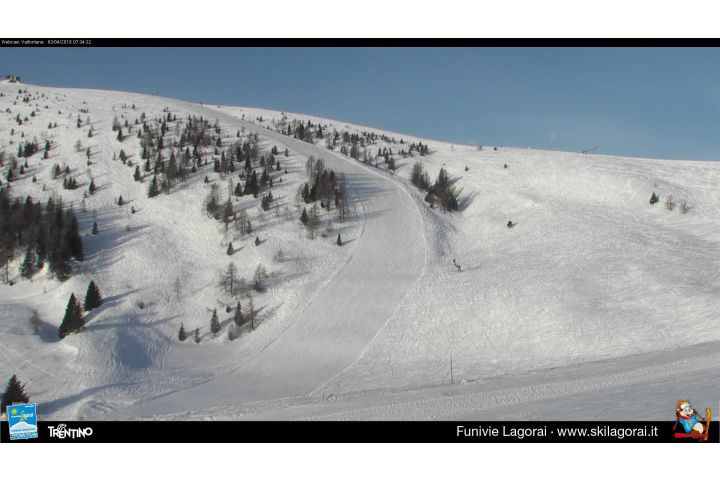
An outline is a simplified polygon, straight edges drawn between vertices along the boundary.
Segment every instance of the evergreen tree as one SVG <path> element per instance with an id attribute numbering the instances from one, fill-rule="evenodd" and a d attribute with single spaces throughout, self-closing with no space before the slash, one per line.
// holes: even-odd
<path id="1" fill-rule="evenodd" d="M 300 219 L 301 221 L 305 226 L 308 222 L 308 218 L 309 220 L 308 214 L 306 208 L 303 209 Z"/>
<path id="2" fill-rule="evenodd" d="M 244 322 L 243 314 L 242 313 L 241 306 L 240 302 L 238 302 L 236 307 L 235 316 L 234 314 L 233 320 L 236 326 L 241 326 Z"/>
<path id="3" fill-rule="evenodd" d="M 232 242 L 230 242 L 228 246 L 227 251 L 226 250 L 227 255 L 233 255 L 234 253 L 234 248 Z"/>
<path id="4" fill-rule="evenodd" d="M 98 227 L 97 222 L 94 222 L 92 230 L 92 234 L 95 235 L 98 233 Z"/>
<path id="5" fill-rule="evenodd" d="M 178 338 L 181 342 L 186 340 L 187 338 L 187 334 L 184 328 L 184 324 L 183 326 L 182 322 L 178 333 Z"/>
<path id="6" fill-rule="evenodd" d="M 140 181 L 142 177 L 140 170 L 139 165 L 137 165 L 133 177 L 135 181 Z"/>
<path id="7" fill-rule="evenodd" d="M 231 197 L 229 196 L 224 210 L 223 213 L 223 221 L 225 225 L 225 229 L 227 232 L 228 228 L 228 225 L 230 221 L 233 214 L 233 208 L 231 200 Z"/>
<path id="8" fill-rule="evenodd" d="M 338 235 L 336 243 L 338 246 L 342 246 L 343 244 L 342 242 L 340 233 L 338 233 Z"/>
<path id="9" fill-rule="evenodd" d="M 152 198 L 153 197 L 157 196 L 159 193 L 159 187 L 157 177 L 158 176 L 154 175 L 152 180 L 148 191 L 148 197 Z"/>
<path id="10" fill-rule="evenodd" d="M 210 329 L 214 336 L 215 335 L 220 331 L 221 327 L 220 323 L 218 319 L 217 309 L 214 309 L 212 317 L 210 323 Z"/>
<path id="11" fill-rule="evenodd" d="M 20 403 L 25 404 L 29 403 L 29 398 L 24 389 L 24 385 L 20 383 L 16 375 L 13 375 L 9 381 L 0 401 L 0 414 L 5 413 L 6 412 L 6 408 L 14 403 Z"/>
<path id="12" fill-rule="evenodd" d="M 268 277 L 268 275 L 263 265 L 259 264 L 256 270 L 254 275 L 254 279 L 253 288 L 258 292 L 263 292 L 266 288 L 266 284 Z"/>
<path id="13" fill-rule="evenodd" d="M 69 251 L 76 260 L 81 261 L 85 258 L 84 257 L 82 242 L 79 232 L 79 227 L 78 222 L 73 210 L 68 210 L 66 213 L 64 222 L 66 226 L 65 242 Z"/>
<path id="14" fill-rule="evenodd" d="M 88 286 L 84 302 L 84 311 L 90 311 L 102 304 L 102 298 L 99 289 L 92 280 Z"/>
<path id="15" fill-rule="evenodd" d="M 124 199 L 123 201 L 122 195 L 120 195 L 117 203 L 118 206 L 122 206 L 124 203 Z"/>
<path id="16" fill-rule="evenodd" d="M 97 189 L 93 179 L 92 179 L 90 184 L 88 190 L 90 194 L 94 194 Z"/>
<path id="17" fill-rule="evenodd" d="M 81 306 L 73 294 L 71 294 L 66 309 L 65 315 L 59 329 L 59 336 L 61 339 L 68 335 L 68 334 L 76 332 L 84 326 L 84 321 L 82 317 L 82 313 Z"/>
<path id="18" fill-rule="evenodd" d="M 195 343 L 199 344 L 201 341 L 200 333 L 199 332 L 199 328 L 196 328 L 194 332 L 194 339 Z"/>
<path id="19" fill-rule="evenodd" d="M 22 277 L 29 279 L 35 273 L 34 252 L 33 244 L 29 244 L 26 251 L 25 257 L 23 263 L 21 267 L 21 273 Z"/>

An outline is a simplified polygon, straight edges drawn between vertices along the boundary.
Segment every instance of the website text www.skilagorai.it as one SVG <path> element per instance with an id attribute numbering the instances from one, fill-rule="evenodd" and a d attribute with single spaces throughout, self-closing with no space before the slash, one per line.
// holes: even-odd
<path id="1" fill-rule="evenodd" d="M 599 425 L 591 428 L 583 427 L 557 427 L 549 430 L 547 426 L 531 428 L 515 427 L 504 426 L 500 427 L 486 426 L 469 427 L 458 424 L 456 432 L 457 437 L 511 437 L 519 440 L 532 437 L 547 437 L 551 435 L 559 437 L 583 437 L 606 438 L 611 437 L 621 439 L 629 437 L 658 437 L 658 426 L 647 426 L 639 428 L 629 428 L 613 427 L 606 425 Z"/>

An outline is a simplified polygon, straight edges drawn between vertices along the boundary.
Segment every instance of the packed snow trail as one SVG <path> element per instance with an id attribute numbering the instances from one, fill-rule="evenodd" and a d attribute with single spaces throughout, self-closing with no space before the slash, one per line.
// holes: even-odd
<path id="1" fill-rule="evenodd" d="M 137 409 L 162 414 L 177 411 L 178 405 L 184 405 L 185 409 L 306 395 L 330 380 L 360 357 L 364 349 L 398 308 L 407 293 L 423 272 L 426 258 L 425 230 L 416 201 L 398 184 L 382 173 L 376 172 L 323 148 L 297 140 L 216 111 L 194 106 L 195 112 L 207 118 L 219 118 L 223 127 L 232 131 L 236 128 L 257 133 L 306 157 L 322 158 L 326 167 L 345 174 L 350 197 L 355 198 L 361 210 L 363 227 L 359 238 L 342 239 L 347 244 L 354 242 L 352 257 L 325 284 L 277 337 L 270 340 L 250 362 L 189 387 L 152 399 L 116 413 L 119 418 L 135 418 L 142 415 Z M 188 104 L 186 108 L 192 110 L 194 105 Z M 187 399 L 192 399 L 192 405 L 187 404 Z"/>

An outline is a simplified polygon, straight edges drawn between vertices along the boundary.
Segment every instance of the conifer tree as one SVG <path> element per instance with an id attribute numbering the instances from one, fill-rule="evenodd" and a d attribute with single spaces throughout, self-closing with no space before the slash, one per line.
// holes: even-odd
<path id="1" fill-rule="evenodd" d="M 199 344 L 201 341 L 200 333 L 199 332 L 199 328 L 196 328 L 194 332 L 194 339 L 195 343 Z"/>
<path id="2" fill-rule="evenodd" d="M 97 222 L 94 222 L 92 230 L 92 234 L 95 235 L 98 233 L 98 227 Z"/>
<path id="3" fill-rule="evenodd" d="M 82 313 L 81 306 L 73 294 L 71 294 L 66 309 L 65 315 L 59 329 L 59 337 L 62 339 L 69 334 L 77 331 L 84 326 L 84 321 L 82 317 Z"/>
<path id="4" fill-rule="evenodd" d="M 21 267 L 21 276 L 28 279 L 32 277 L 35 272 L 34 253 L 34 249 L 32 244 L 29 244 L 26 251 L 25 257 L 23 263 Z"/>
<path id="5" fill-rule="evenodd" d="M 306 208 L 304 208 L 301 215 L 300 219 L 303 224 L 306 225 L 308 221 L 309 218 L 308 215 Z"/>
<path id="6" fill-rule="evenodd" d="M 159 187 L 157 177 L 158 176 L 154 175 L 152 180 L 148 191 L 148 197 L 152 198 L 153 197 L 157 196 L 159 193 Z"/>
<path id="7" fill-rule="evenodd" d="M 338 233 L 337 241 L 336 242 L 338 246 L 342 246 L 343 244 L 342 242 L 340 233 Z"/>
<path id="8" fill-rule="evenodd" d="M 229 244 L 226 252 L 229 256 L 234 254 L 234 248 L 232 242 L 229 243 Z"/>
<path id="9" fill-rule="evenodd" d="M 25 404 L 29 403 L 29 398 L 24 389 L 24 385 L 20 383 L 20 382 L 16 375 L 13 375 L 9 381 L 0 401 L 0 414 L 5 413 L 7 407 L 15 403 L 23 403 Z"/>
<path id="10" fill-rule="evenodd" d="M 232 204 L 231 197 L 229 196 L 225 206 L 225 208 L 223 212 L 223 221 L 225 225 L 225 229 L 227 232 L 228 228 L 228 225 L 230 221 L 233 214 L 233 208 Z"/>
<path id="11" fill-rule="evenodd" d="M 135 181 L 140 181 L 142 177 L 140 170 L 139 165 L 137 165 L 133 177 Z"/>
<path id="12" fill-rule="evenodd" d="M 184 324 L 183 326 L 182 322 L 178 333 L 178 338 L 181 342 L 186 340 L 187 338 L 187 334 L 184 328 Z"/>
<path id="13" fill-rule="evenodd" d="M 268 277 L 268 275 L 263 265 L 259 264 L 255 272 L 254 277 L 253 288 L 258 292 L 263 292 L 266 288 L 266 284 Z"/>
<path id="14" fill-rule="evenodd" d="M 241 308 L 241 306 L 240 302 L 238 302 L 236 308 L 235 314 L 233 318 L 234 323 L 239 327 L 240 326 L 244 323 L 244 320 Z"/>
<path id="15" fill-rule="evenodd" d="M 212 317 L 210 323 L 210 329 L 214 336 L 215 335 L 220 331 L 221 327 L 221 326 L 218 319 L 217 309 L 214 309 Z"/>
<path id="16" fill-rule="evenodd" d="M 88 190 L 90 194 L 94 194 L 97 189 L 93 178 L 88 188 Z"/>
<path id="17" fill-rule="evenodd" d="M 124 203 L 124 199 L 123 201 L 122 195 L 120 195 L 117 203 L 118 206 L 122 206 Z"/>
<path id="18" fill-rule="evenodd" d="M 99 290 L 94 281 L 91 281 L 88 287 L 83 306 L 85 311 L 90 311 L 102 304 L 102 297 Z"/>

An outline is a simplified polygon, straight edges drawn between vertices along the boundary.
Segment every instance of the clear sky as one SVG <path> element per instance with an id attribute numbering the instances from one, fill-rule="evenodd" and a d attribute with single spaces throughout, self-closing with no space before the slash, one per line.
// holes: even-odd
<path id="1" fill-rule="evenodd" d="M 598 153 L 665 158 L 720 160 L 720 48 L 205 48 L 104 48 L 70 49 L 0 48 L 0 74 L 15 73 L 28 83 L 53 86 L 102 88 L 151 93 L 205 103 L 252 106 L 318 115 L 434 139 L 473 144 L 517 146 L 577 151 L 599 145 Z"/>

